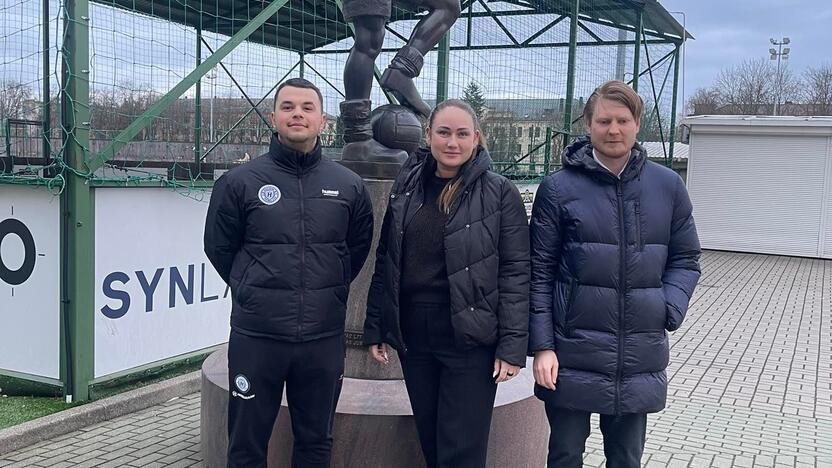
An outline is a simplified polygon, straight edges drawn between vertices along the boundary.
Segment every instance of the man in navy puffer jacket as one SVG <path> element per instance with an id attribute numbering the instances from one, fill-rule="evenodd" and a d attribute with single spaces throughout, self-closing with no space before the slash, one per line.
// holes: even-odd
<path id="1" fill-rule="evenodd" d="M 578 139 L 562 153 L 563 169 L 547 177 L 537 190 L 530 224 L 532 273 L 529 352 L 534 355 L 535 393 L 544 402 L 551 427 L 548 467 L 581 467 L 585 441 L 590 432 L 590 413 L 599 413 L 608 467 L 639 467 L 645 439 L 647 413 L 662 411 L 666 402 L 669 350 L 667 331 L 676 330 L 682 323 L 699 276 L 700 247 L 692 215 L 692 207 L 682 179 L 671 170 L 647 160 L 646 152 L 636 141 L 643 104 L 639 95 L 621 81 L 611 81 L 598 88 L 587 102 L 584 117 L 590 137 Z"/>

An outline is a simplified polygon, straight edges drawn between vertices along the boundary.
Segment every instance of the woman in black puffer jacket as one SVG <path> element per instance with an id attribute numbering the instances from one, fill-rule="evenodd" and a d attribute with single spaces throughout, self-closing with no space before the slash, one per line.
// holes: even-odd
<path id="1" fill-rule="evenodd" d="M 519 192 L 511 181 L 488 170 L 492 160 L 482 145 L 476 114 L 464 101 L 450 100 L 440 103 L 432 113 L 425 136 L 430 149 L 420 150 L 406 163 L 393 185 L 379 240 L 375 270 L 368 297 L 363 339 L 376 361 L 387 363 L 387 345 L 398 350 L 427 467 L 484 468 L 490 422 L 497 383 L 511 379 L 525 363 L 528 334 L 529 243 L 526 213 Z"/>

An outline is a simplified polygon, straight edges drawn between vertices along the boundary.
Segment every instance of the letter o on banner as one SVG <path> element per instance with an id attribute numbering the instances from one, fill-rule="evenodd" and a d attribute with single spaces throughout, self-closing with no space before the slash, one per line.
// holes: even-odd
<path id="1" fill-rule="evenodd" d="M 34 238 L 26 225 L 17 219 L 10 218 L 0 221 L 0 245 L 7 236 L 13 234 L 18 236 L 22 240 L 24 247 L 24 260 L 22 265 L 16 270 L 12 270 L 5 265 L 0 255 L 0 280 L 13 286 L 21 284 L 28 280 L 34 270 L 36 258 L 36 254 Z"/>

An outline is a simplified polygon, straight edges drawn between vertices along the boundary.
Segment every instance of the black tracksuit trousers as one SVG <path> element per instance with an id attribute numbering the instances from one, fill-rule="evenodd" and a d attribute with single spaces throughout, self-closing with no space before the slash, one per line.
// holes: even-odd
<path id="1" fill-rule="evenodd" d="M 464 350 L 458 349 L 454 344 L 448 304 L 411 303 L 403 304 L 402 325 L 407 351 L 401 358 L 403 372 L 423 452 L 428 468 L 485 468 L 492 412 L 497 387 L 492 376 L 495 350 L 492 346 Z"/>
<path id="2" fill-rule="evenodd" d="M 285 384 L 294 438 L 292 468 L 328 468 L 330 464 L 332 441 L 332 426 L 335 409 L 340 393 L 344 367 L 345 347 L 343 334 L 307 342 L 294 343 L 244 335 L 232 330 L 228 349 L 229 383 L 228 432 L 228 468 L 266 468 L 268 442 L 280 407 Z"/>

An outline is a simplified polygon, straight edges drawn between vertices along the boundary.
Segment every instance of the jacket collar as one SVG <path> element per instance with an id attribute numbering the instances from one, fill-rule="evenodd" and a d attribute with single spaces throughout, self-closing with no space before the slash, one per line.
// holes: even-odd
<path id="1" fill-rule="evenodd" d="M 562 163 L 564 168 L 569 168 L 587 172 L 600 179 L 612 183 L 616 183 L 619 179 L 598 163 L 593 156 L 593 148 L 588 135 L 577 139 L 564 150 L 561 157 Z M 631 151 L 630 159 L 620 176 L 620 181 L 625 182 L 637 178 L 641 173 L 647 157 L 646 150 L 637 142 Z"/>
<path id="2" fill-rule="evenodd" d="M 269 149 L 269 156 L 280 166 L 291 172 L 295 172 L 299 174 L 307 172 L 313 168 L 320 162 L 322 155 L 320 140 L 317 141 L 313 150 L 307 154 L 290 148 L 281 142 L 276 132 L 272 136 Z"/>

